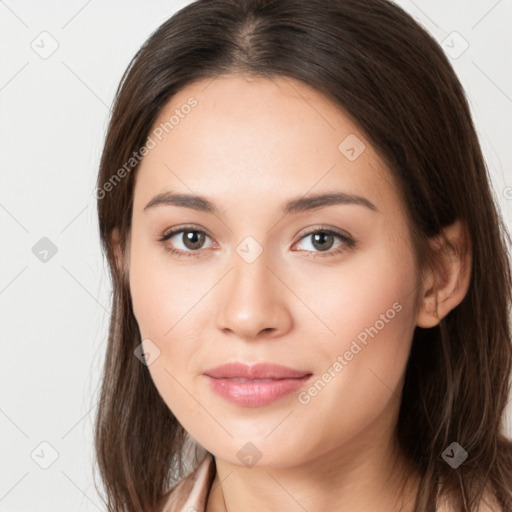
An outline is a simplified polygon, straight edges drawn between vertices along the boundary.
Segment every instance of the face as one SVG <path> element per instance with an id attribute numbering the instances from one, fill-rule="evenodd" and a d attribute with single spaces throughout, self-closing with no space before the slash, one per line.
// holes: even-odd
<path id="1" fill-rule="evenodd" d="M 190 435 L 218 458 L 241 466 L 247 456 L 259 459 L 259 466 L 288 467 L 355 445 L 358 438 L 390 435 L 398 411 L 400 390 L 416 321 L 417 271 L 402 203 L 390 173 L 356 125 L 328 99 L 305 84 L 286 78 L 269 79 L 225 76 L 192 84 L 177 93 L 162 111 L 153 128 L 148 151 L 137 171 L 129 248 L 129 282 L 134 312 L 149 361 L 148 369 L 163 400 Z M 268 373 L 206 375 L 217 366 L 238 362 L 250 366 L 262 363 L 281 365 L 296 372 L 292 375 Z M 172 198 L 171 194 L 190 195 L 188 200 Z"/>

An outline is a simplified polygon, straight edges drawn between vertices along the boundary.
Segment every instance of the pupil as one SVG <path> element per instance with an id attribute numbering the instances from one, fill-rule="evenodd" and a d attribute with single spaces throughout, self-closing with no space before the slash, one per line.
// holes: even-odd
<path id="1" fill-rule="evenodd" d="M 327 233 L 323 232 L 319 232 L 314 235 L 313 241 L 313 245 L 317 248 L 321 250 L 325 250 L 330 248 L 332 246 L 333 236 L 332 234 Z M 326 244 L 326 239 L 330 239 L 328 240 L 331 241 L 331 244 Z M 320 245 L 317 247 L 318 243 Z"/>
<path id="2" fill-rule="evenodd" d="M 196 249 L 200 247 L 202 245 L 204 236 L 203 234 L 196 231 L 190 231 L 185 233 L 185 244 L 188 248 L 192 249 Z"/>

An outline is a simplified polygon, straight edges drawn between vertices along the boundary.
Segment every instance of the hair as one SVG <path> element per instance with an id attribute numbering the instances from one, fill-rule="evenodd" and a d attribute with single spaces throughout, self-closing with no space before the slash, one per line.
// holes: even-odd
<path id="1" fill-rule="evenodd" d="M 404 453 L 421 475 L 414 511 L 433 511 L 440 496 L 451 494 L 456 511 L 476 511 L 488 488 L 504 510 L 512 510 L 512 443 L 502 430 L 510 386 L 512 351 L 510 331 L 511 273 L 507 244 L 511 241 L 490 188 L 490 179 L 463 88 L 438 43 L 411 16 L 387 0 L 198 0 L 182 8 L 153 32 L 128 65 L 116 93 L 97 178 L 97 203 L 102 249 L 107 258 L 113 289 L 108 343 L 95 428 L 95 448 L 109 512 L 155 511 L 173 481 L 184 477 L 184 446 L 188 435 L 161 398 L 146 367 L 134 355 L 134 349 L 142 342 L 132 308 L 127 271 L 117 266 L 111 236 L 117 228 L 123 252 L 129 240 L 137 162 L 122 178 L 113 183 L 114 174 L 144 145 L 160 111 L 176 92 L 197 81 L 220 76 L 287 77 L 303 82 L 329 98 L 354 121 L 388 167 L 399 190 L 410 229 L 417 269 L 437 268 L 436 253 L 430 249 L 429 239 L 457 220 L 462 221 L 471 249 L 472 266 L 469 288 L 462 302 L 431 329 L 416 327 L 406 369 L 396 435 Z M 454 470 L 440 455 L 454 440 L 469 453 L 467 460 Z"/>

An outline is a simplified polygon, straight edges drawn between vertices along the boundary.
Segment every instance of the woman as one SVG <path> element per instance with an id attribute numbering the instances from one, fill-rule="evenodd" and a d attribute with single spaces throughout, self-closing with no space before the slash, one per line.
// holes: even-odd
<path id="1" fill-rule="evenodd" d="M 407 13 L 385 0 L 199 0 L 183 8 L 154 32 L 131 62 L 118 90 L 100 166 L 97 191 L 100 233 L 113 281 L 113 305 L 102 391 L 96 426 L 96 449 L 109 511 L 192 511 L 291 510 L 454 511 L 512 510 L 512 446 L 501 425 L 509 394 L 511 351 L 509 314 L 511 283 L 506 230 L 499 215 L 463 89 L 438 44 Z"/>

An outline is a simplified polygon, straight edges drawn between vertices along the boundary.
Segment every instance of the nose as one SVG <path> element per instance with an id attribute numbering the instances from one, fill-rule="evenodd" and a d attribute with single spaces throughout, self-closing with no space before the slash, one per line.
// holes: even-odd
<path id="1" fill-rule="evenodd" d="M 233 254 L 233 268 L 222 281 L 217 291 L 216 303 L 218 303 L 217 326 L 220 330 L 233 333 L 236 337 L 249 340 L 264 337 L 277 337 L 282 335 L 290 329 L 293 323 L 293 319 L 289 308 L 287 304 L 290 294 L 280 278 L 276 277 L 277 271 L 269 267 L 265 250 L 255 261 L 250 263 L 246 261 L 237 254 Z"/>

